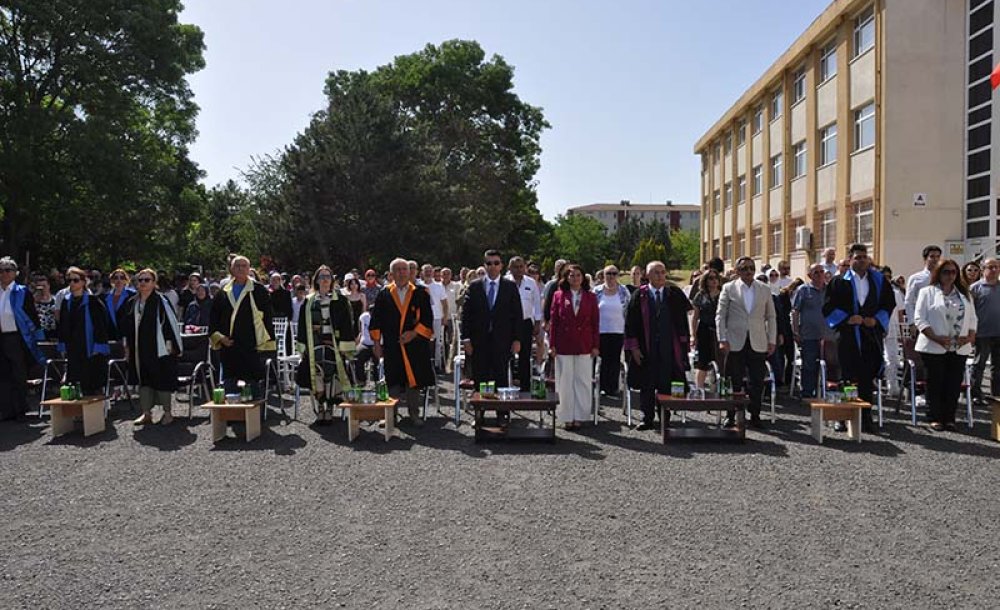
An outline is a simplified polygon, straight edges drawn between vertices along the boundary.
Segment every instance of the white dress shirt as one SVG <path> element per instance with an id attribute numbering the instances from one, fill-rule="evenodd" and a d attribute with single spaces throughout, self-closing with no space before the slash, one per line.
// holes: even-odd
<path id="1" fill-rule="evenodd" d="M 853 282 L 856 296 L 859 306 L 863 306 L 868 296 L 870 287 L 868 279 L 867 271 L 864 276 L 855 273 L 853 276 Z"/>
<path id="2" fill-rule="evenodd" d="M 542 320 L 542 313 L 541 292 L 533 278 L 524 275 L 519 285 L 514 279 L 512 275 L 508 277 L 517 285 L 521 302 L 523 319 L 526 320 L 538 321 Z"/>
<path id="3" fill-rule="evenodd" d="M 12 281 L 6 288 L 0 287 L 0 332 L 13 332 L 17 331 L 16 322 L 10 300 L 14 282 Z"/>
<path id="4" fill-rule="evenodd" d="M 752 313 L 755 296 L 755 286 L 753 281 L 749 284 L 741 280 L 740 283 L 740 292 L 745 308 L 748 313 Z"/>
<path id="5" fill-rule="evenodd" d="M 925 268 L 925 269 L 913 274 L 907 279 L 905 295 L 905 309 L 908 323 L 915 324 L 915 312 L 916 304 L 920 290 L 930 284 L 931 272 Z"/>

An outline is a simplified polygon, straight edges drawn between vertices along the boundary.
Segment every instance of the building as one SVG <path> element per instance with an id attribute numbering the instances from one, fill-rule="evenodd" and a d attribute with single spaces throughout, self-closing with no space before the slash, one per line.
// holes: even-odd
<path id="1" fill-rule="evenodd" d="M 577 214 L 588 216 L 597 220 L 605 226 L 608 232 L 613 232 L 629 218 L 635 218 L 643 222 L 661 221 L 672 229 L 700 231 L 701 206 L 694 204 L 675 204 L 669 200 L 664 204 L 635 204 L 624 200 L 617 204 L 607 203 L 598 203 L 569 208 L 566 214 L 571 215 Z"/>
<path id="2" fill-rule="evenodd" d="M 718 254 L 731 263 L 741 254 L 772 264 L 785 257 L 798 275 L 828 247 L 835 247 L 842 258 L 851 242 L 867 243 L 876 260 L 903 274 L 919 267 L 921 247 L 931 242 L 941 245 L 947 254 L 962 259 L 976 246 L 993 245 L 997 237 L 997 186 L 998 99 L 990 90 L 989 75 L 996 60 L 1000 0 L 835 0 L 694 146 L 701 159 L 703 260 Z"/>

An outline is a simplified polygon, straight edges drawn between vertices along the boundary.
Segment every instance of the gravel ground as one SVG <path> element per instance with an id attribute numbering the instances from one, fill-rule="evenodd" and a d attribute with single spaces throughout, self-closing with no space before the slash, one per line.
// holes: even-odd
<path id="1" fill-rule="evenodd" d="M 893 416 L 881 437 L 866 435 L 860 446 L 833 432 L 821 447 L 810 437 L 806 411 L 791 400 L 768 431 L 750 432 L 744 445 L 694 444 L 663 446 L 655 433 L 628 430 L 618 409 L 606 407 L 607 421 L 578 433 L 560 432 L 557 444 L 474 445 L 467 416 L 459 429 L 440 416 L 386 444 L 376 429 L 348 445 L 345 423 L 323 428 L 272 416 L 262 437 L 249 445 L 234 437 L 213 446 L 206 416 L 133 431 L 127 405 L 114 409 L 114 428 L 87 440 L 78 433 L 54 440 L 38 419 L 0 425 L 0 608 L 302 608 L 720 608 L 747 607 L 985 608 L 997 606 L 999 446 L 988 439 L 988 414 L 980 409 L 974 432 L 932 433 Z"/>

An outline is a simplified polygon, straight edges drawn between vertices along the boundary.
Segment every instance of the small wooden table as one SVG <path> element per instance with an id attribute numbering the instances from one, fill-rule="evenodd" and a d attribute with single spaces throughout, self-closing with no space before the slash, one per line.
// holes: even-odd
<path id="1" fill-rule="evenodd" d="M 991 403 L 991 438 L 996 441 L 1000 441 L 1000 401 L 993 400 Z"/>
<path id="2" fill-rule="evenodd" d="M 475 425 L 475 443 L 494 440 L 543 440 L 554 443 L 556 439 L 556 407 L 559 401 L 552 397 L 541 399 L 532 398 L 528 392 L 521 392 L 516 400 L 501 400 L 497 398 L 484 398 L 476 391 L 469 402 L 474 411 Z M 485 411 L 507 412 L 516 411 L 531 411 L 540 413 L 539 428 L 517 428 L 493 426 L 485 426 Z M 551 413 L 551 427 L 543 427 L 543 413 Z"/>
<path id="3" fill-rule="evenodd" d="M 261 436 L 261 410 L 264 404 L 263 399 L 247 403 L 227 404 L 218 404 L 211 402 L 203 404 L 202 408 L 209 410 L 212 429 L 213 442 L 218 442 L 227 436 L 228 422 L 239 421 L 245 422 L 245 434 L 247 443 Z"/>
<path id="4" fill-rule="evenodd" d="M 848 437 L 861 443 L 861 432 L 862 410 L 871 408 L 872 404 L 859 400 L 855 400 L 836 403 L 827 402 L 823 399 L 810 399 L 806 400 L 812 412 L 812 434 L 819 444 L 823 442 L 823 434 L 824 422 L 831 421 L 847 421 Z"/>
<path id="5" fill-rule="evenodd" d="M 50 408 L 51 430 L 54 438 L 74 430 L 74 417 L 82 417 L 84 437 L 89 436 L 102 432 L 106 429 L 106 420 L 104 406 L 106 396 L 94 395 L 75 400 L 64 400 L 60 398 L 42 401 L 41 404 Z"/>
<path id="6" fill-rule="evenodd" d="M 749 400 L 745 394 L 736 394 L 726 397 L 719 397 L 712 393 L 706 393 L 705 398 L 674 397 L 668 394 L 657 394 L 656 398 L 659 410 L 663 440 L 665 444 L 671 439 L 680 440 L 701 440 L 705 439 L 744 442 L 746 429 L 744 412 Z M 672 427 L 666 426 L 665 410 L 702 412 L 735 410 L 736 428 L 704 428 L 676 427 L 678 422 L 672 421 Z"/>
<path id="7" fill-rule="evenodd" d="M 349 441 L 353 442 L 360 434 L 360 422 L 365 421 L 380 421 L 384 419 L 385 423 L 384 435 L 387 443 L 393 437 L 395 429 L 395 409 L 399 400 L 391 397 L 390 399 L 372 404 L 344 402 L 337 405 L 348 412 L 347 418 Z"/>

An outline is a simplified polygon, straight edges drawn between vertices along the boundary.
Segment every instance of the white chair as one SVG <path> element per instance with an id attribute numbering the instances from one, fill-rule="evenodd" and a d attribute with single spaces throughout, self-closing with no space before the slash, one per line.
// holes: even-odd
<path id="1" fill-rule="evenodd" d="M 111 354 L 107 362 L 106 382 L 105 393 L 105 416 L 106 418 L 111 408 L 112 398 L 111 391 L 112 387 L 121 388 L 124 392 L 125 396 L 129 403 L 130 409 L 134 410 L 134 405 L 128 383 L 128 363 L 124 353 L 124 344 L 118 341 L 109 343 Z"/>
<path id="2" fill-rule="evenodd" d="M 48 411 L 41 403 L 47 399 L 47 393 L 50 382 L 57 386 L 62 383 L 65 376 L 68 361 L 61 357 L 54 342 L 43 342 L 39 344 L 39 348 L 45 360 L 43 364 L 43 375 L 41 383 L 41 393 L 39 403 L 38 417 L 42 418 Z"/>

